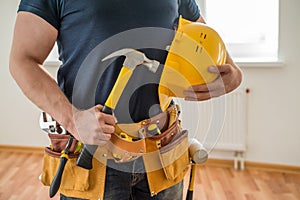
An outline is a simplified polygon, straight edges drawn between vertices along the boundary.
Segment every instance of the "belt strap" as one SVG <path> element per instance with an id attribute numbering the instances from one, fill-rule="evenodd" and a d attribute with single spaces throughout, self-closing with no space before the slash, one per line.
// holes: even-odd
<path id="1" fill-rule="evenodd" d="M 175 105 L 172 105 L 165 111 L 148 119 L 142 120 L 142 121 L 137 123 L 123 124 L 117 124 L 115 127 L 115 131 L 118 135 L 119 134 L 123 132 L 134 138 L 139 138 L 139 137 L 138 133 L 141 128 L 145 128 L 145 129 L 151 124 L 155 123 L 161 131 L 163 131 L 167 129 L 169 124 L 169 113 L 173 110 Z"/>

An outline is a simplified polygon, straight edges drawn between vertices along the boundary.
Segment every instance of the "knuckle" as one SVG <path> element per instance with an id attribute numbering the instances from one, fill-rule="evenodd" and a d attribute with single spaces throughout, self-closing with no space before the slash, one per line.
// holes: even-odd
<path id="1" fill-rule="evenodd" d="M 93 141 L 97 140 L 98 136 L 97 138 L 97 134 L 94 134 L 89 138 Z"/>
<path id="2" fill-rule="evenodd" d="M 111 139 L 111 134 L 106 134 L 105 137 L 106 142 L 107 141 Z"/>
<path id="3" fill-rule="evenodd" d="M 100 141 L 96 143 L 98 144 L 96 145 L 103 146 L 107 144 L 107 141 Z"/>

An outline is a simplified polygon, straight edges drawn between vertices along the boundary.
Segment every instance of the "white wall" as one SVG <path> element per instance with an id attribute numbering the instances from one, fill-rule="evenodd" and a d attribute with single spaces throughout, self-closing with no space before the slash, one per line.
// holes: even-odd
<path id="1" fill-rule="evenodd" d="M 245 75 L 245 83 L 251 90 L 249 97 L 248 145 L 247 160 L 262 162 L 278 163 L 294 165 L 300 166 L 300 131 L 299 127 L 300 117 L 300 82 L 299 75 L 300 71 L 299 64 L 299 50 L 300 40 L 299 36 L 300 32 L 300 25 L 297 21 L 300 16 L 298 9 L 300 6 L 300 1 L 296 0 L 282 0 L 280 3 L 280 56 L 285 62 L 285 67 L 277 69 L 275 68 L 254 69 L 248 68 L 244 69 Z"/>
<path id="2" fill-rule="evenodd" d="M 299 50 L 300 44 L 300 25 L 298 21 L 300 14 L 298 11 L 300 4 L 300 0 L 280 0 L 280 55 L 285 63 L 285 67 L 275 68 L 243 67 L 245 78 L 242 86 L 250 87 L 249 103 L 247 148 L 246 160 L 251 161 L 278 164 L 283 164 L 300 166 L 300 130 L 298 125 L 300 124 L 300 80 L 299 76 L 300 72 L 299 60 L 300 56 Z M 13 31 L 13 27 L 18 1 L 16 0 L 12 0 L 4 2 L 0 1 L 0 11 L 1 15 L 0 20 L 0 87 L 1 94 L 0 115 L 0 123 L 1 127 L 0 136 L 0 145 L 43 146 L 48 144 L 48 140 L 46 136 L 38 127 L 39 110 L 30 102 L 25 98 L 11 77 L 8 70 L 8 61 L 9 53 Z M 56 70 L 52 68 L 52 73 Z"/>
<path id="3" fill-rule="evenodd" d="M 38 109 L 24 97 L 9 74 L 8 66 L 9 60 L 9 53 L 12 40 L 13 28 L 16 12 L 19 0 L 11 0 L 7 1 L 1 0 L 0 13 L 1 13 L 0 22 L 0 85 L 1 96 L 0 113 L 0 125 L 1 123 L 0 140 L 0 144 L 37 146 L 48 144 L 47 136 L 42 134 L 37 125 L 38 113 Z"/>

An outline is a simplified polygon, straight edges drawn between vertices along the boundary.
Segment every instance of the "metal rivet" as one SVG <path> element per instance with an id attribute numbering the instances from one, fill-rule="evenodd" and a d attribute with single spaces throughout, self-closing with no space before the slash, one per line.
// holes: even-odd
<path id="1" fill-rule="evenodd" d="M 101 156 L 106 157 L 107 157 L 107 154 L 104 154 Z"/>
<path id="2" fill-rule="evenodd" d="M 158 124 L 161 122 L 158 120 L 155 122 Z"/>
<path id="3" fill-rule="evenodd" d="M 154 190 L 153 192 L 152 190 L 151 195 L 154 196 L 155 194 Z"/>

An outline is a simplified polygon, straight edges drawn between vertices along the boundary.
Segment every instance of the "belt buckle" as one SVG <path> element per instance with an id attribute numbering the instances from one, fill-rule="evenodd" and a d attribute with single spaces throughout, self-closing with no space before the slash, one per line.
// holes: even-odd
<path id="1" fill-rule="evenodd" d="M 135 160 L 141 156 L 142 156 L 142 153 L 134 153 L 126 151 L 123 151 L 125 152 L 121 154 L 119 153 L 112 152 L 112 156 L 115 162 L 118 163 L 123 163 L 130 162 Z"/>
<path id="2" fill-rule="evenodd" d="M 141 156 L 145 153 L 146 149 L 145 144 L 145 140 L 129 140 L 126 138 L 120 137 L 120 135 L 116 133 L 114 135 L 113 133 L 110 141 L 107 147 L 112 157 L 116 163 L 121 163 L 133 161 Z"/>

